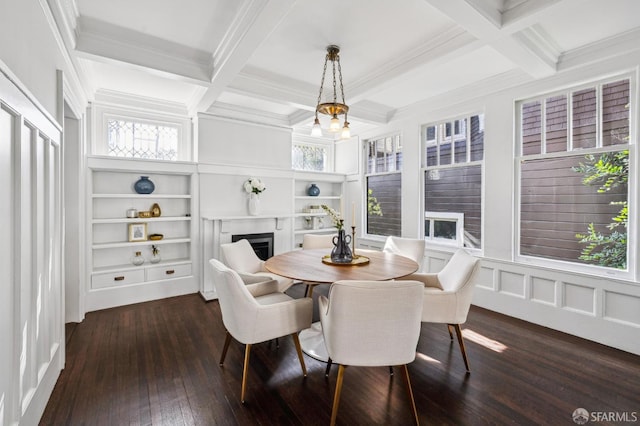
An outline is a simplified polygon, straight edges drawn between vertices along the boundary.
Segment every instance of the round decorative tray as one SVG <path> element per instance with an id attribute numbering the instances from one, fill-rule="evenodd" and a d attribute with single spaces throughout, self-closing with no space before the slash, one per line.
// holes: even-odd
<path id="1" fill-rule="evenodd" d="M 369 264 L 370 260 L 367 256 L 355 255 L 350 263 L 336 263 L 331 260 L 331 255 L 325 255 L 322 259 L 322 263 L 338 266 L 359 266 Z"/>
<path id="2" fill-rule="evenodd" d="M 150 240 L 159 240 L 163 239 L 163 234 L 152 234 L 147 238 Z"/>

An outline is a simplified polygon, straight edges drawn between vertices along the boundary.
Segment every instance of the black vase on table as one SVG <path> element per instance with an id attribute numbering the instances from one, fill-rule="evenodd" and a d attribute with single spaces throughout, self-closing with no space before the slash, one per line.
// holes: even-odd
<path id="1" fill-rule="evenodd" d="M 331 252 L 331 261 L 334 263 L 351 263 L 353 258 L 351 248 L 350 250 L 351 236 L 346 234 L 343 228 L 338 231 L 338 235 L 333 237 L 333 243 L 334 247 Z"/>

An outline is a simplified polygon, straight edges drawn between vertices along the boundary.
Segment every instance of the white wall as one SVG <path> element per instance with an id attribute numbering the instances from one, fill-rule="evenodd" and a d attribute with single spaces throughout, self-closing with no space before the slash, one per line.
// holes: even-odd
<path id="1" fill-rule="evenodd" d="M 438 102 L 397 113 L 398 118 L 382 128 L 360 135 L 363 140 L 401 131 L 405 161 L 402 180 L 403 210 L 402 235 L 408 237 L 420 237 L 422 210 L 422 177 L 419 172 L 420 144 L 420 125 L 471 113 L 485 112 L 485 123 L 484 197 L 482 251 L 476 254 L 482 257 L 482 272 L 479 276 L 474 299 L 474 304 L 635 353 L 640 355 L 640 339 L 636 338 L 640 333 L 640 282 L 636 279 L 622 279 L 614 277 L 596 277 L 585 274 L 567 272 L 559 263 L 555 268 L 515 262 L 515 211 L 517 189 L 514 182 L 514 101 L 631 71 L 637 71 L 640 65 L 640 52 L 636 51 L 622 56 L 575 69 L 560 72 L 549 78 L 524 84 L 492 94 L 475 97 L 473 91 L 469 90 L 469 97 L 462 102 Z M 451 254 L 448 250 L 432 246 L 427 249 L 426 270 L 438 271 Z M 631 218 L 631 253 L 636 253 L 639 241 L 637 225 Z M 635 193 L 630 194 L 631 209 L 637 209 L 638 188 L 636 184 Z M 635 115 L 635 122 L 639 122 L 638 109 L 635 104 L 631 110 Z M 637 150 L 632 149 L 631 153 L 637 165 Z M 362 241 L 372 247 L 379 243 L 372 241 Z M 637 129 L 632 129 L 632 135 L 638 135 Z M 637 265 L 630 266 L 637 271 Z M 637 91 L 632 97 L 637 99 Z"/>

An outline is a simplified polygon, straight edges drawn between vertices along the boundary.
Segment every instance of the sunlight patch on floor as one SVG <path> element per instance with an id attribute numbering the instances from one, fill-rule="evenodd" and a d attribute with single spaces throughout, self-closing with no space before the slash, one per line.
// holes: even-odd
<path id="1" fill-rule="evenodd" d="M 471 341 L 495 352 L 501 353 L 509 348 L 505 345 L 495 340 L 486 337 L 469 329 L 463 329 L 462 332 L 463 337 L 467 340 Z"/>
<path id="2" fill-rule="evenodd" d="M 423 354 L 419 352 L 416 353 L 418 359 L 419 358 L 427 362 L 437 364 L 441 364 L 441 362 L 435 359 Z"/>

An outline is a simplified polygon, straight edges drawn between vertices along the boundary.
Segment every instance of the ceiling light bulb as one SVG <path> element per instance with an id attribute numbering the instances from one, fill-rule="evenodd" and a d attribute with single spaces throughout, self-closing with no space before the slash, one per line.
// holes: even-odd
<path id="1" fill-rule="evenodd" d="M 329 131 L 335 133 L 339 132 L 341 128 L 340 127 L 340 122 L 336 114 L 334 114 L 330 122 Z"/>
<path id="2" fill-rule="evenodd" d="M 316 116 L 311 132 L 311 136 L 318 137 L 322 136 L 322 131 L 319 120 Z"/>
<path id="3" fill-rule="evenodd" d="M 350 131 L 349 124 L 346 120 L 344 123 L 344 127 L 342 129 L 341 135 L 341 139 L 349 139 L 350 137 Z"/>

